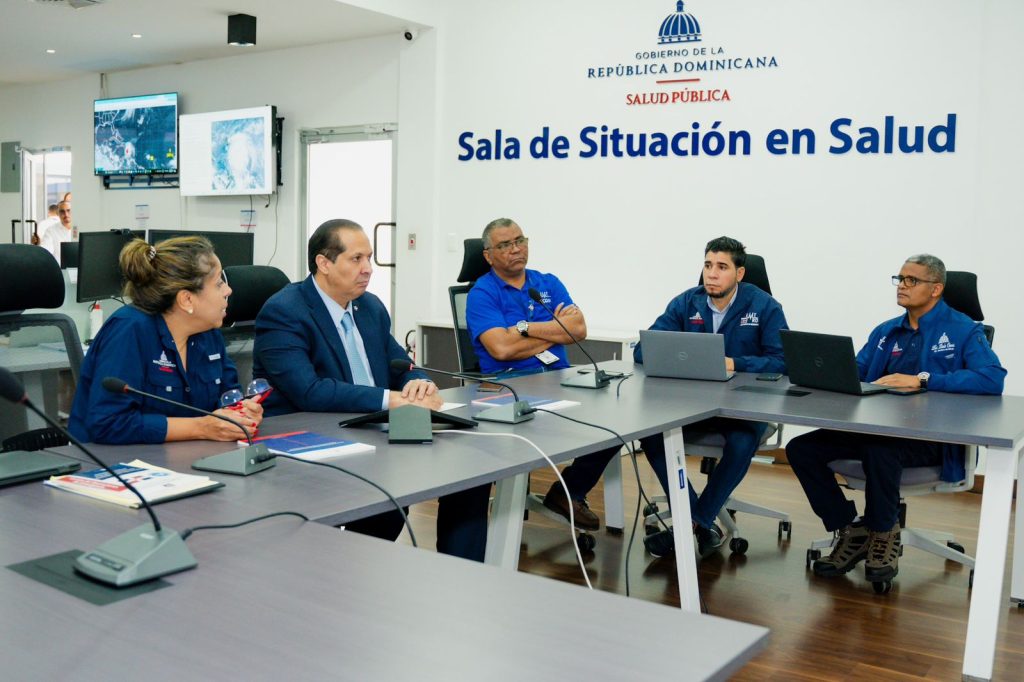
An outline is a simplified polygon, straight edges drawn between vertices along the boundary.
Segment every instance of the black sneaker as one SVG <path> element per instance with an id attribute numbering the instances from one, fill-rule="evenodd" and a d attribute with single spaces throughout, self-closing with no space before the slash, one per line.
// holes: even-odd
<path id="1" fill-rule="evenodd" d="M 835 532 L 835 540 L 832 551 L 828 557 L 816 560 L 813 564 L 813 571 L 817 576 L 828 577 L 843 575 L 851 570 L 868 555 L 868 544 L 869 532 L 860 522 L 845 527 Z"/>
<path id="2" fill-rule="evenodd" d="M 724 535 L 721 529 L 714 523 L 711 528 L 705 528 L 699 524 L 695 526 L 694 531 L 697 541 L 697 548 L 699 556 L 703 559 L 719 549 L 724 544 Z"/>
<path id="3" fill-rule="evenodd" d="M 675 550 L 674 543 L 674 536 L 672 530 L 668 529 L 655 532 L 647 535 L 644 539 L 644 545 L 649 554 L 657 558 L 673 554 Z"/>

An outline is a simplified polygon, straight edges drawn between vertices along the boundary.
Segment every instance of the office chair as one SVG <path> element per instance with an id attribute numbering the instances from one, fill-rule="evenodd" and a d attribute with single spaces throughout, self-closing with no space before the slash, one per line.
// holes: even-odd
<path id="1" fill-rule="evenodd" d="M 449 287 L 449 297 L 452 309 L 455 338 L 460 373 L 481 376 L 479 361 L 474 349 L 466 320 L 466 302 L 469 292 L 477 280 L 491 270 L 483 254 L 483 241 L 479 238 L 464 239 L 464 253 L 463 262 L 457 280 L 461 284 Z M 605 471 L 605 498 L 606 510 L 623 509 L 623 497 L 620 458 L 613 458 Z M 566 522 L 563 518 L 554 514 L 543 505 L 543 498 L 536 494 L 527 494 L 525 520 L 532 510 L 560 523 Z M 581 531 L 577 537 L 581 551 L 591 551 L 596 545 L 596 538 L 588 533 Z M 606 514 L 606 528 L 609 516 Z"/>
<path id="2" fill-rule="evenodd" d="M 250 332 L 256 318 L 266 301 L 290 282 L 288 277 L 276 267 L 260 265 L 242 265 L 223 268 L 232 293 L 228 300 L 227 312 L 224 321 L 224 327 L 238 330 L 240 332 Z"/>
<path id="3" fill-rule="evenodd" d="M 936 493 L 955 493 L 973 488 L 978 446 L 965 446 L 965 478 L 957 482 L 948 482 L 941 479 L 942 466 L 924 467 L 908 467 L 903 470 L 900 485 L 899 521 L 901 528 L 901 545 L 917 548 L 970 568 L 969 587 L 973 587 L 975 559 L 966 554 L 964 546 L 956 542 L 952 534 L 940 531 L 910 528 L 906 527 L 907 507 L 905 497 Z M 976 274 L 963 271 L 947 271 L 947 279 L 943 297 L 948 306 L 981 323 L 984 319 L 978 295 Z M 849 489 L 863 491 L 867 485 L 862 462 L 855 460 L 836 460 L 828 466 L 843 478 L 843 486 Z M 831 549 L 835 538 L 823 538 L 812 542 L 807 552 L 806 568 L 820 557 L 823 549 Z M 891 581 L 871 583 L 877 594 L 887 594 L 891 589 Z M 996 330 L 990 325 L 983 325 L 985 335 L 991 346 Z"/>
<path id="4" fill-rule="evenodd" d="M 752 503 L 730 496 L 718 515 L 718 520 L 730 537 L 729 547 L 732 552 L 743 555 L 750 544 L 741 534 L 734 514 L 742 512 L 779 520 L 778 539 L 785 533 L 787 540 L 791 538 L 792 524 L 787 513 Z M 722 457 L 725 440 L 721 434 L 716 432 L 701 432 L 684 428 L 684 448 L 687 455 L 702 457 L 700 471 L 707 476 L 711 475 L 718 460 Z M 763 257 L 753 254 L 747 254 L 743 282 L 754 285 L 770 295 L 771 289 Z M 667 498 L 663 496 L 652 497 L 652 504 L 645 508 L 645 531 L 649 534 L 659 532 L 662 528 L 661 523 L 670 523 L 671 519 L 667 509 Z M 758 451 L 776 450 L 782 446 L 783 425 L 770 423 L 761 441 Z M 702 272 L 697 285 L 704 285 Z"/>
<path id="5" fill-rule="evenodd" d="M 0 334 L 5 334 L 27 327 L 50 326 L 60 330 L 68 357 L 70 369 L 76 386 L 79 379 L 83 355 L 81 340 L 75 323 L 68 315 L 60 313 L 26 313 L 32 309 L 57 309 L 63 305 L 65 293 L 64 279 L 59 264 L 45 249 L 27 244 L 0 244 Z"/>

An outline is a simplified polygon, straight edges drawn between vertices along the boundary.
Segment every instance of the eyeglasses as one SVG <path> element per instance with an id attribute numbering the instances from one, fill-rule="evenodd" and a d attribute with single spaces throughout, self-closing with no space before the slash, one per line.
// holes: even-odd
<path id="1" fill-rule="evenodd" d="M 914 287 L 922 283 L 939 283 L 938 281 L 932 280 L 927 280 L 919 279 L 913 276 L 908 276 L 894 275 L 891 279 L 893 285 L 898 287 L 902 284 L 904 284 L 908 287 Z"/>
<path id="2" fill-rule="evenodd" d="M 228 278 L 225 271 L 222 269 L 220 276 L 220 278 L 225 285 L 228 284 Z"/>
<path id="3" fill-rule="evenodd" d="M 516 247 L 523 248 L 528 244 L 529 238 L 520 236 L 520 237 L 510 241 L 500 242 L 491 247 L 487 247 L 485 250 L 495 249 L 501 252 L 505 252 L 514 246 Z"/>
<path id="4" fill-rule="evenodd" d="M 220 396 L 219 405 L 222 408 L 230 408 L 240 403 L 246 399 L 256 399 L 260 404 L 272 392 L 272 388 L 267 380 L 262 378 L 251 380 L 244 393 L 239 389 L 233 389 L 225 392 Z"/>

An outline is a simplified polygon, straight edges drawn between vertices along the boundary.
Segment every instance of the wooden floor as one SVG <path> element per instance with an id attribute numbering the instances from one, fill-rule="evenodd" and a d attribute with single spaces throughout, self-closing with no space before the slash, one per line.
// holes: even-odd
<path id="1" fill-rule="evenodd" d="M 771 628 L 769 646 L 733 678 L 739 680 L 959 680 L 969 604 L 968 569 L 912 548 L 906 548 L 891 594 L 879 597 L 863 578 L 863 567 L 841 578 L 818 579 L 805 569 L 805 554 L 810 541 L 826 535 L 787 465 L 754 464 L 736 494 L 739 498 L 791 513 L 793 524 L 792 541 L 777 541 L 777 521 L 742 514 L 737 520 L 750 546 L 745 556 L 715 554 L 698 564 L 700 592 L 710 614 Z M 533 514 L 524 527 L 519 570 L 568 582 L 583 584 L 566 528 Z M 952 532 L 970 554 L 974 554 L 981 496 L 969 493 L 911 498 L 908 513 L 909 525 Z M 632 597 L 679 606 L 674 558 L 654 559 L 644 552 L 640 527 L 628 560 Z M 599 530 L 596 550 L 583 556 L 595 589 L 625 594 L 628 530 L 622 535 Z M 1000 619 L 994 674 L 994 680 L 1024 680 L 1024 609 L 1011 608 L 1008 598 Z M 421 546 L 434 546 L 436 503 L 413 506 L 411 519 Z M 623 460 L 628 527 L 638 498 L 636 482 L 628 459 Z M 640 458 L 641 482 L 648 494 L 660 492 L 650 467 Z M 532 475 L 533 491 L 543 493 L 554 479 L 550 470 Z M 601 485 L 590 494 L 591 507 L 604 519 Z M 673 652 L 650 652 L 671 661 Z M 697 470 L 697 460 L 688 462 L 688 471 Z M 694 484 L 701 489 L 703 477 L 698 474 Z M 1003 593 L 1008 595 L 1009 565 Z M 680 672 L 685 669 L 685 661 L 678 662 Z M 974 589 L 993 589 L 978 584 Z"/>

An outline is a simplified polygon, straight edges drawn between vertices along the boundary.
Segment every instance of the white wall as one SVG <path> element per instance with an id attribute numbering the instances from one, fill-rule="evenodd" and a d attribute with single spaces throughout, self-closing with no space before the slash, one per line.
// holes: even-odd
<path id="1" fill-rule="evenodd" d="M 69 145 L 74 155 L 73 180 L 75 222 L 84 230 L 98 230 L 118 226 L 134 226 L 134 204 L 150 204 L 150 228 L 173 229 L 239 230 L 239 209 L 249 209 L 249 197 L 181 197 L 176 189 L 134 190 L 103 190 L 101 180 L 92 175 L 92 100 L 103 95 L 111 97 L 171 91 L 179 92 L 181 114 L 272 104 L 284 118 L 283 185 L 268 207 L 257 197 L 256 263 L 267 263 L 274 249 L 275 226 L 278 244 L 273 263 L 294 278 L 301 275 L 298 183 L 300 174 L 298 131 L 302 128 L 354 125 L 397 120 L 399 54 L 408 44 L 399 35 L 271 52 L 109 74 L 106 92 L 101 95 L 98 75 L 58 83 L 0 89 L 0 140 L 17 140 L 30 147 Z M 17 194 L 0 194 L 0 218 L 20 216 Z M 0 230 L 5 241 L 9 239 L 7 230 Z"/>
<path id="2" fill-rule="evenodd" d="M 889 278 L 909 254 L 926 251 L 943 257 L 949 268 L 978 271 L 987 321 L 997 327 L 996 349 L 1009 369 L 1008 392 L 1024 394 L 1024 349 L 1012 341 L 1024 333 L 1024 322 L 1017 313 L 1017 277 L 1012 264 L 1022 247 L 1021 158 L 1024 146 L 1014 124 L 1024 102 L 1024 87 L 1017 71 L 1024 54 L 1018 35 L 1024 27 L 1024 4 L 1011 0 L 965 3 L 942 0 L 839 2 L 728 0 L 692 0 L 685 7 L 702 21 L 703 47 L 723 46 L 727 56 L 776 55 L 779 68 L 705 73 L 700 87 L 729 88 L 732 102 L 626 107 L 625 93 L 666 91 L 650 77 L 587 79 L 588 67 L 636 64 L 635 52 L 654 50 L 660 20 L 676 8 L 673 0 L 543 2 L 539 0 L 449 0 L 437 34 L 437 106 L 401 107 L 400 128 L 425 132 L 436 117 L 436 139 L 402 137 L 400 166 L 437 167 L 437 196 L 399 196 L 399 221 L 434 221 L 434 238 L 426 242 L 421 225 L 418 251 L 399 253 L 400 277 L 430 282 L 428 301 L 423 286 L 399 288 L 400 332 L 418 319 L 448 317 L 445 287 L 454 282 L 462 253 L 448 251 L 446 235 L 477 236 L 487 220 L 504 215 L 517 219 L 531 238 L 531 266 L 559 273 L 587 314 L 591 328 L 634 330 L 648 325 L 674 294 L 696 283 L 705 241 L 721 234 L 736 236 L 767 259 L 773 286 L 793 327 L 848 334 L 861 344 L 874 324 L 900 313 Z M 723 130 L 748 129 L 754 141 L 748 157 L 578 159 L 580 128 L 602 124 L 638 132 L 687 130 L 694 121 L 707 131 L 718 120 Z M 952 112 L 958 116 L 955 154 L 829 155 L 829 122 L 843 115 L 860 125 L 880 126 L 886 114 L 905 124 L 933 126 Z M 486 135 L 499 128 L 525 142 L 546 125 L 572 139 L 571 158 L 458 162 L 458 134 L 467 130 Z M 814 128 L 818 147 L 815 155 L 772 156 L 763 149 L 764 135 L 773 128 Z"/>

